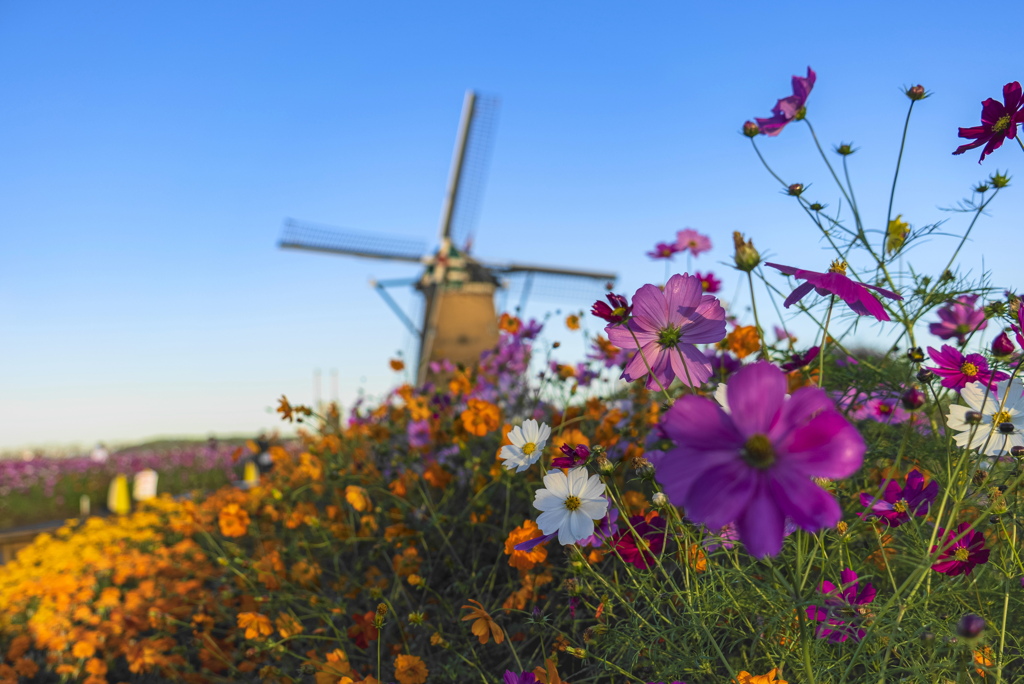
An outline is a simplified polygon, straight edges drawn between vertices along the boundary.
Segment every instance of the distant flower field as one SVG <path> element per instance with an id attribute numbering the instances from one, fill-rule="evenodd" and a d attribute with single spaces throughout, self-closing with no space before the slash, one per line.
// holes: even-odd
<path id="1" fill-rule="evenodd" d="M 1010 178 L 992 173 L 959 206 L 960 232 L 950 239 L 950 262 L 923 270 L 905 266 L 921 238 L 935 236 L 935 223 L 916 228 L 893 211 L 868 223 L 856 204 L 847 161 L 856 150 L 844 142 L 828 157 L 807 119 L 807 103 L 818 78 L 810 68 L 766 117 L 742 125 L 758 157 L 828 250 L 827 265 L 765 263 L 753 239 L 735 232 L 730 257 L 735 273 L 671 273 L 674 256 L 715 253 L 709 237 L 687 228 L 647 253 L 667 265 L 665 281 L 645 284 L 630 296 L 611 292 L 586 312 L 543 323 L 503 314 L 499 343 L 470 368 L 438 363 L 424 386 L 400 385 L 377 404 L 359 404 L 346 416 L 333 406 L 323 415 L 280 398 L 281 419 L 301 423 L 298 449 L 271 448 L 273 468 L 251 489 L 228 486 L 189 501 L 163 496 L 127 516 L 76 520 L 37 541 L 0 570 L 0 682 L 223 682 L 597 684 L 1024 682 L 1024 467 L 1024 308 L 1019 292 L 958 271 L 957 254 Z M 756 141 L 777 136 L 803 121 L 849 209 L 846 221 L 774 171 Z M 1004 102 L 984 102 L 981 127 L 961 129 L 962 151 L 984 145 L 982 159 L 1015 137 L 1024 115 L 1019 83 L 1004 87 Z M 587 338 L 587 359 L 564 362 L 538 340 L 544 326 Z M 734 277 L 751 292 L 750 312 L 733 310 L 716 296 L 726 277 Z M 856 348 L 849 342 L 858 324 L 875 332 L 879 348 Z M 801 340 L 786 326 L 796 317 L 812 322 L 813 339 Z M 905 89 L 910 112 L 930 94 L 916 86 Z"/>

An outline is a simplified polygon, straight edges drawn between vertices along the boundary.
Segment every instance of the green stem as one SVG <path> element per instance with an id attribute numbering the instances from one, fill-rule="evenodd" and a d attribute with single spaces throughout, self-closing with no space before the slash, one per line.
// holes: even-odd
<path id="1" fill-rule="evenodd" d="M 831 295 L 826 318 L 823 328 L 823 332 L 822 341 L 819 350 L 819 371 L 818 386 L 822 388 L 823 380 L 823 370 L 825 354 L 828 343 L 828 330 L 835 300 L 835 295 Z"/>
<path id="2" fill-rule="evenodd" d="M 752 271 L 747 271 L 751 300 L 751 304 L 757 332 L 760 339 L 761 353 L 761 359 L 767 359 L 768 357 L 764 331 L 759 321 L 752 275 Z"/>
<path id="3" fill-rule="evenodd" d="M 902 135 L 900 148 L 891 188 L 886 220 L 885 230 L 883 234 L 882 253 L 884 256 L 885 247 L 889 224 L 892 218 L 892 210 L 896 186 L 899 173 L 912 111 L 915 103 L 912 99 L 908 110 Z"/>

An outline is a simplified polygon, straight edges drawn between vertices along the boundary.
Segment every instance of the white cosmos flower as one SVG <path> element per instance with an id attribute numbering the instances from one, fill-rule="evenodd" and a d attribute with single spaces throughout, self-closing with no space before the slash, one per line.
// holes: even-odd
<path id="1" fill-rule="evenodd" d="M 522 472 L 540 459 L 551 432 L 550 427 L 533 419 L 526 419 L 521 426 L 516 426 L 508 433 L 508 437 L 512 444 L 503 446 L 497 457 L 503 460 L 503 466 L 510 470 L 515 468 L 517 472 Z"/>
<path id="2" fill-rule="evenodd" d="M 566 474 L 559 470 L 551 470 L 544 478 L 545 488 L 538 490 L 535 496 L 534 506 L 542 512 L 537 519 L 537 524 L 545 535 L 558 532 L 558 541 L 565 546 L 594 535 L 594 521 L 602 518 L 608 510 L 608 500 L 603 497 L 605 486 L 597 474 L 589 476 L 585 467 L 576 467 Z"/>
<path id="3" fill-rule="evenodd" d="M 973 449 L 985 448 L 984 454 L 996 456 L 1008 451 L 1014 446 L 1024 446 L 1024 384 L 1018 379 L 996 383 L 991 391 L 987 391 L 985 385 L 979 382 L 970 383 L 961 390 L 960 396 L 969 406 L 950 405 L 946 423 L 950 429 L 956 431 L 955 442 L 959 447 Z M 982 414 L 980 424 L 974 425 L 967 422 L 967 413 L 972 411 Z"/>

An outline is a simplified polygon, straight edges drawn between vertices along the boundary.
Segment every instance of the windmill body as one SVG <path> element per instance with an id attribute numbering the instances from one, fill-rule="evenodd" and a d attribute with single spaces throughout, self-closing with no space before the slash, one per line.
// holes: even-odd
<path id="1" fill-rule="evenodd" d="M 613 284 L 616 274 L 536 265 L 484 263 L 471 256 L 468 247 L 487 164 L 497 108 L 497 99 L 481 97 L 469 90 L 465 98 L 439 230 L 439 248 L 431 255 L 422 243 L 413 239 L 334 229 L 288 219 L 279 247 L 362 257 L 420 263 L 426 268 L 418 279 L 373 283 L 378 292 L 420 342 L 416 377 L 421 384 L 428 379 L 431 362 L 444 360 L 469 366 L 476 362 L 483 351 L 494 347 L 499 338 L 494 296 L 503 283 L 501 277 L 524 275 L 527 279 L 526 293 L 535 275 L 550 276 Z M 388 294 L 387 287 L 411 285 L 424 296 L 423 318 L 418 326 Z M 455 238 L 464 238 L 465 249 L 456 248 Z"/>

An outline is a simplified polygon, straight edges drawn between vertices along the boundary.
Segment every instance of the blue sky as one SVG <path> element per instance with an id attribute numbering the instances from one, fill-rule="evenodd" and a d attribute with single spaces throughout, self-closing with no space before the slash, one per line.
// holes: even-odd
<path id="1" fill-rule="evenodd" d="M 413 266 L 280 251 L 275 246 L 285 216 L 434 241 L 463 92 L 470 86 L 501 97 L 501 111 L 474 249 L 479 256 L 617 271 L 625 293 L 665 276 L 643 253 L 687 225 L 709 233 L 717 248 L 695 265 L 718 271 L 730 299 L 738 281 L 724 266 L 732 230 L 741 230 L 781 262 L 823 270 L 828 260 L 811 225 L 776 188 L 738 131 L 744 119 L 765 115 L 809 64 L 819 73 L 808 113 L 825 145 L 853 141 L 861 150 L 850 160 L 861 211 L 881 228 L 907 102 L 899 87 L 921 83 L 936 94 L 916 107 L 895 207 L 915 226 L 933 222 L 989 172 L 1019 168 L 1021 149 L 1007 144 L 979 167 L 976 152 L 953 158 L 957 127 L 977 124 L 981 101 L 1023 76 L 1024 48 L 987 21 L 971 26 L 953 3 L 824 3 L 764 12 L 718 3 L 520 3 L 183 2 L 3 3 L 0 10 L 0 448 L 31 444 L 130 440 L 154 435 L 250 432 L 278 425 L 268 409 L 283 392 L 296 401 L 310 401 L 313 368 L 337 369 L 343 402 L 351 402 L 360 387 L 375 396 L 400 379 L 386 365 L 397 350 L 413 351 L 406 331 L 368 286 L 367 279 L 416 276 Z M 990 269 L 998 285 L 1019 288 L 1019 260 L 1011 250 L 1024 204 L 1013 186 L 996 203 L 963 254 L 963 269 Z M 784 178 L 809 184 L 815 198 L 835 206 L 838 195 L 804 128 L 794 126 L 761 147 Z M 936 240 L 911 259 L 927 267 L 949 253 L 949 240 Z M 530 313 L 581 304 L 535 301 Z M 551 339 L 568 339 L 560 323 L 553 323 Z"/>

